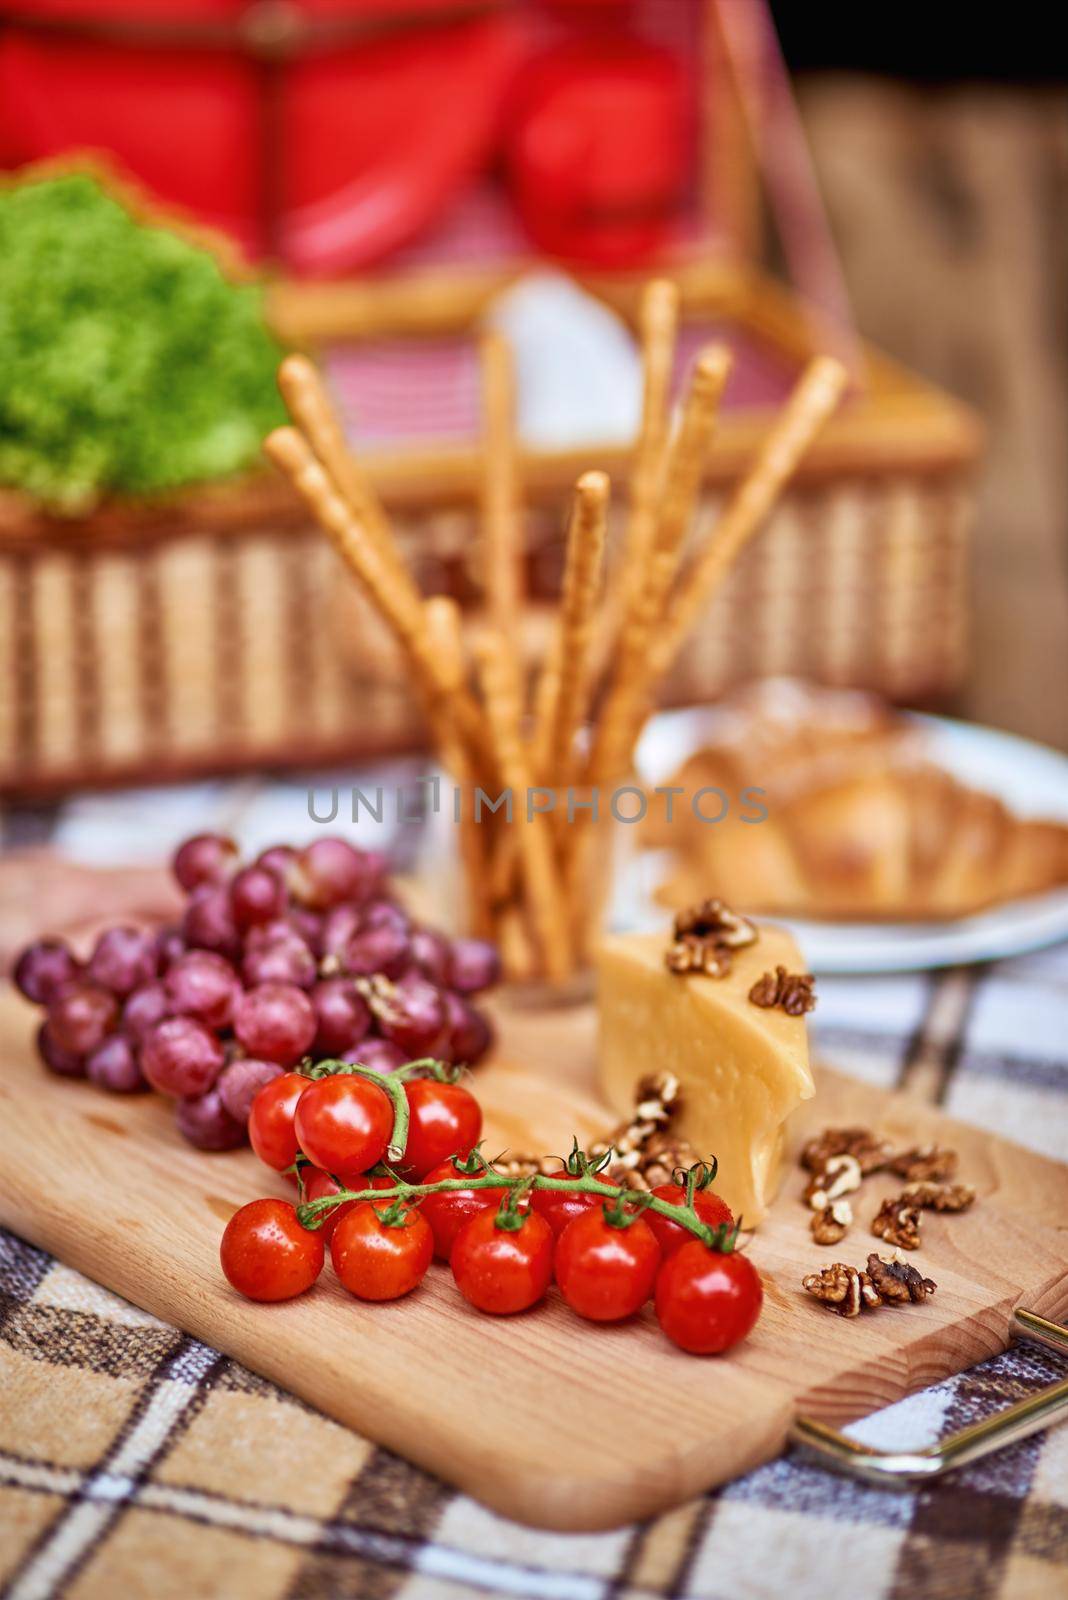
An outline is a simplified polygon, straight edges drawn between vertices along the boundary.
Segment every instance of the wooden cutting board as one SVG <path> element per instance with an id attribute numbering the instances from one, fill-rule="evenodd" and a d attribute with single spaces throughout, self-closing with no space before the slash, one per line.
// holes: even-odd
<path id="1" fill-rule="evenodd" d="M 924 1248 L 912 1257 L 939 1286 L 925 1305 L 883 1309 L 852 1321 L 829 1314 L 799 1288 L 802 1273 L 838 1258 L 862 1265 L 874 1241 L 866 1224 L 895 1180 L 869 1179 L 851 1235 L 836 1249 L 822 1250 L 810 1241 L 797 1167 L 749 1249 L 767 1285 L 764 1312 L 752 1337 L 725 1358 L 696 1359 L 666 1343 L 649 1308 L 631 1325 L 597 1328 L 574 1317 L 556 1296 L 521 1318 L 493 1319 L 470 1310 L 438 1264 L 418 1292 L 395 1305 L 367 1306 L 346 1295 L 327 1270 L 312 1293 L 280 1306 L 255 1306 L 232 1293 L 218 1269 L 221 1228 L 239 1203 L 285 1187 L 247 1152 L 202 1155 L 178 1139 L 167 1105 L 153 1096 L 125 1100 L 46 1075 L 32 1057 L 33 1012 L 12 994 L 0 1003 L 0 1222 L 148 1311 L 177 1325 L 513 1518 L 557 1529 L 597 1529 L 652 1515 L 776 1455 L 798 1410 L 840 1425 L 1004 1348 L 1011 1311 L 1019 1304 L 1056 1319 L 1068 1313 L 1068 1169 L 919 1105 L 825 1070 L 791 1133 L 795 1148 L 806 1132 L 828 1124 L 867 1123 L 901 1144 L 934 1140 L 960 1150 L 962 1175 L 981 1196 L 967 1215 L 924 1217 Z M 496 1060 L 478 1070 L 477 1088 L 487 1115 L 488 1147 L 561 1151 L 609 1124 L 593 1090 L 594 1019 L 590 1007 L 538 1014 L 498 1006 L 502 1042 Z"/>

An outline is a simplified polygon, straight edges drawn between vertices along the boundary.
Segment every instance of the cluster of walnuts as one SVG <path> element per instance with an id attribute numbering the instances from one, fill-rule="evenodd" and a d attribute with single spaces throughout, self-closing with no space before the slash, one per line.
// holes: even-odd
<path id="1" fill-rule="evenodd" d="M 863 1179 L 877 1172 L 891 1172 L 905 1181 L 900 1193 L 885 1200 L 871 1222 L 873 1234 L 896 1249 L 918 1249 L 920 1242 L 920 1219 L 922 1211 L 958 1212 L 967 1209 L 976 1198 L 972 1186 L 951 1181 L 957 1172 L 957 1152 L 932 1145 L 895 1152 L 891 1145 L 868 1129 L 857 1127 L 840 1129 L 829 1128 L 804 1146 L 799 1162 L 811 1175 L 803 1197 L 813 1213 L 810 1229 L 817 1244 L 834 1245 L 844 1237 L 854 1218 L 848 1195 L 860 1189 Z"/>
<path id="2" fill-rule="evenodd" d="M 863 1270 L 840 1262 L 804 1277 L 802 1286 L 840 1315 L 852 1317 L 877 1305 L 923 1301 L 937 1286 L 897 1256 L 899 1251 L 919 1248 L 922 1211 L 961 1212 L 975 1201 L 975 1188 L 955 1181 L 958 1153 L 932 1145 L 898 1151 L 868 1128 L 827 1128 L 803 1147 L 799 1162 L 810 1175 L 803 1198 L 813 1212 L 810 1227 L 815 1242 L 830 1246 L 841 1242 L 854 1220 L 849 1195 L 859 1190 L 864 1179 L 873 1173 L 890 1172 L 904 1181 L 899 1193 L 884 1200 L 870 1223 L 873 1234 L 895 1250 L 890 1261 L 871 1253 Z"/>

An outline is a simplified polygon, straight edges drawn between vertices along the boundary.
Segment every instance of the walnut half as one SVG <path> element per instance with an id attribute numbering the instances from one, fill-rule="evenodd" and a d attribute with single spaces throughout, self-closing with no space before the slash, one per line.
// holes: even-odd
<path id="1" fill-rule="evenodd" d="M 751 1003 L 764 1009 L 780 1008 L 789 1015 L 799 1017 L 813 1010 L 816 1004 L 814 989 L 815 979 L 813 975 L 790 973 L 779 964 L 773 973 L 769 971 L 753 984 L 747 996 Z"/>
<path id="2" fill-rule="evenodd" d="M 958 1156 L 956 1151 L 941 1148 L 933 1144 L 894 1154 L 886 1163 L 887 1169 L 908 1182 L 930 1181 L 942 1182 L 953 1177 L 958 1167 Z"/>
<path id="3" fill-rule="evenodd" d="M 885 1200 L 872 1222 L 872 1233 L 896 1248 L 917 1249 L 920 1243 L 920 1210 L 899 1195 Z"/>
<path id="4" fill-rule="evenodd" d="M 838 1315 L 851 1318 L 857 1316 L 863 1307 L 873 1308 L 880 1303 L 879 1296 L 866 1272 L 843 1263 L 836 1263 L 802 1279 L 803 1288 L 826 1305 Z"/>
<path id="5" fill-rule="evenodd" d="M 718 978 L 726 977 L 731 971 L 733 960 L 732 952 L 728 947 L 711 939 L 692 934 L 685 934 L 676 937 L 669 946 L 665 956 L 665 963 L 669 971 L 682 975 L 697 973 Z"/>
<path id="6" fill-rule="evenodd" d="M 976 1197 L 976 1191 L 972 1186 L 960 1183 L 954 1184 L 926 1181 L 908 1183 L 902 1191 L 902 1199 L 917 1209 L 956 1213 L 969 1209 Z"/>
<path id="7" fill-rule="evenodd" d="M 710 898 L 677 913 L 674 920 L 675 939 L 690 935 L 709 940 L 732 949 L 746 947 L 756 942 L 758 934 L 754 924 L 733 910 L 718 898 Z"/>
<path id="8" fill-rule="evenodd" d="M 883 1169 L 892 1154 L 891 1146 L 868 1129 L 861 1127 L 844 1128 L 827 1128 L 819 1135 L 808 1141 L 802 1149 L 800 1160 L 802 1166 L 814 1173 L 822 1172 L 831 1158 L 845 1154 L 856 1158 L 863 1176 Z"/>
<path id="9" fill-rule="evenodd" d="M 823 1210 L 831 1202 L 859 1189 L 862 1179 L 861 1167 L 855 1157 L 848 1155 L 830 1157 L 824 1168 L 813 1175 L 806 1187 L 803 1198 L 813 1210 Z"/>
<path id="10" fill-rule="evenodd" d="M 810 1230 L 814 1241 L 818 1244 L 827 1246 L 836 1244 L 842 1240 L 853 1221 L 852 1207 L 847 1199 L 841 1198 L 829 1202 L 824 1208 L 813 1215 L 810 1225 Z"/>
<path id="11" fill-rule="evenodd" d="M 910 1302 L 919 1304 L 938 1287 L 933 1280 L 923 1277 L 913 1265 L 897 1259 L 886 1260 L 875 1253 L 870 1253 L 867 1259 L 867 1273 L 882 1302 L 888 1304 Z"/>

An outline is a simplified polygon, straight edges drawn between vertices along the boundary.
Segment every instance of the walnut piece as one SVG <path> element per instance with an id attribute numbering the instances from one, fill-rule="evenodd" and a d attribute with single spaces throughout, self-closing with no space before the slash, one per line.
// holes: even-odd
<path id="1" fill-rule="evenodd" d="M 920 1303 L 936 1289 L 937 1285 L 932 1279 L 923 1277 L 917 1269 L 909 1263 L 893 1258 L 887 1260 L 872 1252 L 867 1259 L 867 1274 L 884 1304 L 912 1302 Z"/>
<path id="2" fill-rule="evenodd" d="M 954 1184 L 926 1181 L 907 1183 L 902 1192 L 901 1198 L 917 1209 L 954 1213 L 962 1212 L 972 1205 L 976 1197 L 976 1191 L 972 1186 L 961 1183 Z"/>
<path id="3" fill-rule="evenodd" d="M 818 1136 L 808 1141 L 801 1151 L 800 1164 L 813 1173 L 821 1173 L 831 1158 L 846 1154 L 852 1156 L 858 1162 L 862 1176 L 882 1170 L 892 1155 L 891 1146 L 866 1127 L 827 1128 Z"/>
<path id="4" fill-rule="evenodd" d="M 677 913 L 674 920 L 674 933 L 676 940 L 691 935 L 732 949 L 743 948 L 756 942 L 758 935 L 756 927 L 749 920 L 735 912 L 718 898 L 710 898 Z"/>
<path id="5" fill-rule="evenodd" d="M 635 1111 L 629 1120 L 619 1125 L 607 1137 L 591 1142 L 589 1155 L 595 1159 L 612 1150 L 612 1156 L 605 1170 L 606 1180 L 637 1190 L 647 1190 L 670 1180 L 676 1167 L 690 1167 L 701 1158 L 694 1148 L 670 1131 L 670 1124 L 680 1107 L 679 1084 L 675 1075 L 666 1072 L 645 1077 L 637 1086 Z"/>
<path id="6" fill-rule="evenodd" d="M 814 1174 L 805 1189 L 803 1199 L 813 1210 L 823 1210 L 832 1201 L 859 1189 L 862 1181 L 862 1175 L 859 1163 L 855 1157 L 844 1154 L 830 1157 L 822 1170 Z"/>
<path id="7" fill-rule="evenodd" d="M 687 1169 L 702 1159 L 699 1154 L 689 1142 L 670 1132 L 653 1134 L 646 1145 L 637 1168 L 632 1172 L 627 1185 L 635 1189 L 651 1190 L 662 1184 L 673 1183 L 675 1173 L 679 1168 Z"/>
<path id="8" fill-rule="evenodd" d="M 953 1177 L 957 1170 L 958 1158 L 957 1152 L 931 1144 L 895 1154 L 886 1164 L 888 1170 L 909 1182 L 929 1181 L 942 1182 Z"/>
<path id="9" fill-rule="evenodd" d="M 727 946 L 693 934 L 686 934 L 673 939 L 665 955 L 665 963 L 671 972 L 682 975 L 696 973 L 718 978 L 726 977 L 730 973 L 733 961 L 732 952 Z"/>
<path id="10" fill-rule="evenodd" d="M 810 1230 L 814 1241 L 821 1245 L 834 1245 L 841 1241 L 853 1221 L 853 1211 L 848 1199 L 841 1198 L 830 1202 L 821 1210 L 815 1213 L 811 1219 Z"/>
<path id="11" fill-rule="evenodd" d="M 920 1210 L 898 1196 L 886 1199 L 871 1223 L 872 1233 L 896 1248 L 917 1249 L 920 1243 Z"/>
<path id="12" fill-rule="evenodd" d="M 751 986 L 748 996 L 751 1003 L 765 1009 L 778 1007 L 791 1016 L 799 1017 L 813 1010 L 816 1004 L 814 989 L 815 980 L 813 975 L 788 973 L 784 966 L 778 965 L 773 973 L 767 972 Z"/>
<path id="13" fill-rule="evenodd" d="M 873 1308 L 880 1303 L 878 1294 L 867 1273 L 843 1263 L 836 1263 L 802 1279 L 802 1287 L 824 1303 L 837 1314 L 846 1317 L 856 1317 L 864 1307 Z"/>

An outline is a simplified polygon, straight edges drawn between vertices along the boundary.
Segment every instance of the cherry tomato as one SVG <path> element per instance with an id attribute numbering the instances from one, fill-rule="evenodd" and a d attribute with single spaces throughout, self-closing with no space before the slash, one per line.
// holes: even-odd
<path id="1" fill-rule="evenodd" d="M 279 1301 L 302 1294 L 316 1281 L 324 1262 L 324 1243 L 320 1233 L 302 1228 L 291 1202 L 273 1198 L 264 1198 L 247 1204 L 238 1210 L 227 1225 L 221 1240 L 220 1258 L 223 1271 L 232 1286 L 248 1298 L 259 1301 Z"/>
<path id="2" fill-rule="evenodd" d="M 623 1227 L 613 1226 L 606 1218 L 603 1207 L 584 1212 L 569 1223 L 556 1244 L 555 1275 L 565 1300 L 579 1314 L 593 1321 L 617 1321 L 636 1313 L 650 1296 L 661 1261 L 660 1249 L 647 1223 L 640 1217 Z"/>
<path id="3" fill-rule="evenodd" d="M 694 1235 L 684 1227 L 649 1210 L 643 1218 L 655 1236 L 665 1259 L 684 1244 L 693 1240 Z M 707 1190 L 697 1190 L 694 1196 L 694 1207 L 700 1220 L 714 1228 L 734 1222 L 731 1211 L 720 1197 Z M 670 1183 L 657 1186 L 653 1191 L 655 1197 L 673 1204 L 682 1204 L 685 1200 L 685 1188 L 681 1185 Z"/>
<path id="4" fill-rule="evenodd" d="M 397 1223 L 384 1223 L 379 1210 L 371 1202 L 362 1202 L 340 1220 L 331 1242 L 331 1259 L 339 1280 L 348 1291 L 362 1299 L 380 1301 L 397 1299 L 416 1287 L 423 1277 L 433 1257 L 433 1238 L 429 1225 L 417 1209 L 412 1209 Z"/>
<path id="5" fill-rule="evenodd" d="M 482 1111 L 475 1097 L 460 1084 L 439 1082 L 431 1079 L 414 1079 L 403 1086 L 409 1104 L 410 1124 L 401 1171 L 408 1178 L 417 1181 L 426 1173 L 454 1154 L 467 1156 L 478 1141 L 482 1127 Z"/>
<path id="6" fill-rule="evenodd" d="M 340 1075 L 320 1079 L 311 1083 L 300 1100 L 295 1119 L 295 1129 L 300 1148 L 312 1163 L 348 1184 L 382 1159 L 392 1134 L 393 1109 L 389 1096 L 375 1084 L 356 1076 Z"/>
<path id="7" fill-rule="evenodd" d="M 544 1218 L 534 1213 L 526 1214 L 518 1230 L 499 1227 L 496 1208 L 486 1208 L 467 1221 L 456 1236 L 450 1259 L 454 1278 L 462 1294 L 476 1309 L 495 1314 L 511 1314 L 525 1310 L 542 1298 L 552 1277 L 553 1234 Z"/>
<path id="8" fill-rule="evenodd" d="M 250 1141 L 260 1160 L 275 1170 L 283 1171 L 292 1165 L 299 1153 L 294 1121 L 298 1101 L 310 1085 L 309 1079 L 296 1072 L 287 1072 L 265 1084 L 257 1093 L 251 1105 L 248 1127 Z"/>
<path id="9" fill-rule="evenodd" d="M 461 1228 L 472 1218 L 488 1207 L 497 1208 L 507 1190 L 495 1188 L 480 1189 L 462 1189 L 423 1196 L 419 1208 L 432 1229 L 435 1255 L 444 1260 L 449 1260 L 455 1239 Z M 432 1183 L 461 1177 L 450 1159 L 429 1171 L 421 1181 Z"/>
<path id="10" fill-rule="evenodd" d="M 658 1321 L 666 1336 L 683 1349 L 694 1354 L 715 1354 L 726 1350 L 749 1334 L 759 1315 L 763 1298 L 761 1279 L 747 1256 L 733 1252 L 725 1253 L 709 1249 L 696 1238 L 675 1251 L 664 1265 L 657 1282 L 655 1304 Z"/>
<path id="11" fill-rule="evenodd" d="M 332 1175 L 314 1167 L 310 1167 L 303 1170 L 304 1198 L 310 1201 L 338 1193 L 342 1187 Z M 319 1231 L 325 1241 L 330 1241 L 339 1220 L 362 1202 L 348 1201 L 325 1213 Z M 385 1176 L 370 1177 L 363 1175 L 347 1186 L 357 1190 L 372 1189 L 385 1189 L 394 1187 L 393 1179 Z"/>
<path id="12" fill-rule="evenodd" d="M 569 1193 L 565 1190 L 534 1190 L 531 1199 L 531 1210 L 544 1217 L 550 1226 L 555 1238 L 559 1237 L 569 1222 L 582 1213 L 603 1203 L 603 1197 L 582 1192 Z M 578 1182 L 577 1178 L 564 1172 L 552 1176 L 568 1182 Z"/>

